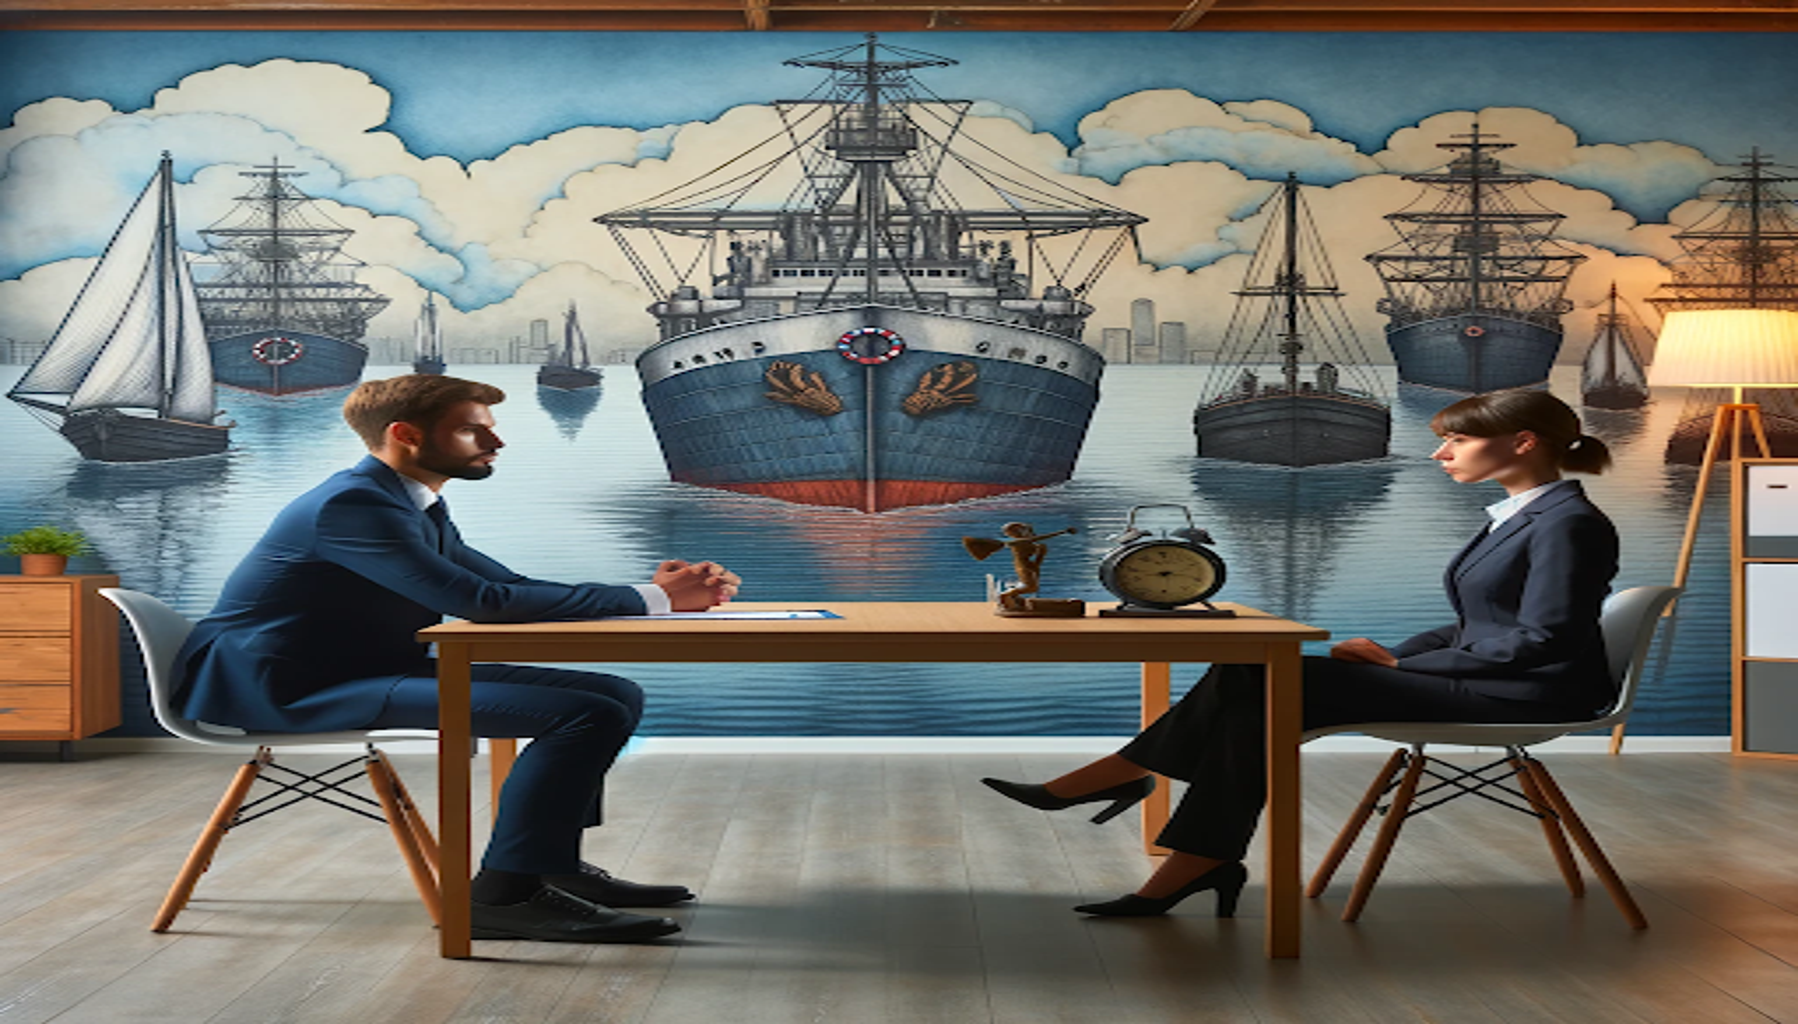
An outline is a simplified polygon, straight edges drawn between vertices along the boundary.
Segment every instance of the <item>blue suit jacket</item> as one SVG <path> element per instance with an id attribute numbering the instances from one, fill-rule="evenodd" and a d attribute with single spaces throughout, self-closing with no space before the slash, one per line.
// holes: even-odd
<path id="1" fill-rule="evenodd" d="M 304 732 L 359 728 L 375 720 L 396 680 L 407 675 L 435 675 L 434 665 L 414 633 L 450 615 L 481 622 L 569 619 L 647 612 L 641 595 L 632 587 L 585 584 L 569 585 L 525 578 L 464 544 L 447 517 L 444 528 L 414 504 L 396 471 L 370 456 L 290 502 L 228 579 L 213 612 L 197 624 L 177 658 L 175 706 L 190 718 L 256 730 Z"/>
<path id="2" fill-rule="evenodd" d="M 1448 564 L 1444 584 L 1460 621 L 1413 637 L 1391 648 L 1400 669 L 1462 679 L 1470 688 L 1492 696 L 1549 702 L 1596 710 L 1615 699 L 1599 624 L 1601 607 L 1617 569 L 1619 539 L 1609 519 L 1587 499 L 1578 481 L 1562 481 L 1495 529 L 1478 535 Z"/>

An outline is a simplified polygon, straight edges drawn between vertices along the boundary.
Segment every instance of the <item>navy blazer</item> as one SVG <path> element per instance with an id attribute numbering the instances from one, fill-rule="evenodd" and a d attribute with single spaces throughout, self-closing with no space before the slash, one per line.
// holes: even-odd
<path id="1" fill-rule="evenodd" d="M 1447 566 L 1444 585 L 1460 621 L 1413 637 L 1391 648 L 1400 669 L 1461 679 L 1472 690 L 1497 697 L 1548 702 L 1585 710 L 1600 710 L 1614 701 L 1617 689 L 1610 676 L 1599 624 L 1601 608 L 1617 569 L 1619 538 L 1610 520 L 1587 499 L 1580 483 L 1561 480 L 1495 529 L 1481 532 Z"/>
<path id="2" fill-rule="evenodd" d="M 478 622 L 572 619 L 647 612 L 641 594 L 633 587 L 545 582 L 524 577 L 465 545 L 448 517 L 419 511 L 395 470 L 371 456 L 291 501 L 229 577 L 212 612 L 196 626 L 177 657 L 175 707 L 192 719 L 256 730 L 303 732 L 360 728 L 375 720 L 399 677 L 435 675 L 434 664 L 414 634 L 450 615 Z"/>

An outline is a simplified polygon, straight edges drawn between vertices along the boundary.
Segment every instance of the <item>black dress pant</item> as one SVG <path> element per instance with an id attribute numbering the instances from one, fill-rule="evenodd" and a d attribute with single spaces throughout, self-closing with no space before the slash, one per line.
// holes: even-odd
<path id="1" fill-rule="evenodd" d="M 1212 667 L 1175 706 L 1118 752 L 1129 762 L 1190 784 L 1157 841 L 1174 850 L 1226 861 L 1242 860 L 1266 800 L 1264 666 L 1219 664 Z M 1303 730 L 1365 722 L 1556 722 L 1590 718 L 1591 708 L 1492 697 L 1470 690 L 1460 680 L 1323 657 L 1303 658 Z"/>

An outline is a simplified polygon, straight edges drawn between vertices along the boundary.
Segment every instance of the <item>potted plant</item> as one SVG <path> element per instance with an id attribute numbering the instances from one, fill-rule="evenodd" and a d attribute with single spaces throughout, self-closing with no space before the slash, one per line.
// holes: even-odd
<path id="1" fill-rule="evenodd" d="M 64 573 L 69 557 L 86 553 L 89 547 L 84 534 L 47 525 L 40 525 L 23 530 L 0 539 L 6 546 L 7 553 L 20 556 L 22 575 L 37 576 L 55 576 Z"/>

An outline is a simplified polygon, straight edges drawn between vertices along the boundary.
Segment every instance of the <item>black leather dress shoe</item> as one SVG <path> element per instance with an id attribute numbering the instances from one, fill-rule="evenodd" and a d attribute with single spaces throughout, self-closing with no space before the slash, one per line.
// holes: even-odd
<path id="1" fill-rule="evenodd" d="M 657 907 L 674 905 L 695 898 L 695 894 L 684 886 L 643 884 L 617 878 L 601 868 L 583 862 L 579 874 L 544 876 L 545 882 L 590 902 L 609 907 Z"/>
<path id="2" fill-rule="evenodd" d="M 623 913 L 574 896 L 547 884 L 524 903 L 509 905 L 472 904 L 472 937 L 478 939 L 523 939 L 557 942 L 599 943 L 627 943 L 647 941 L 681 931 L 679 925 L 671 919 Z"/>

